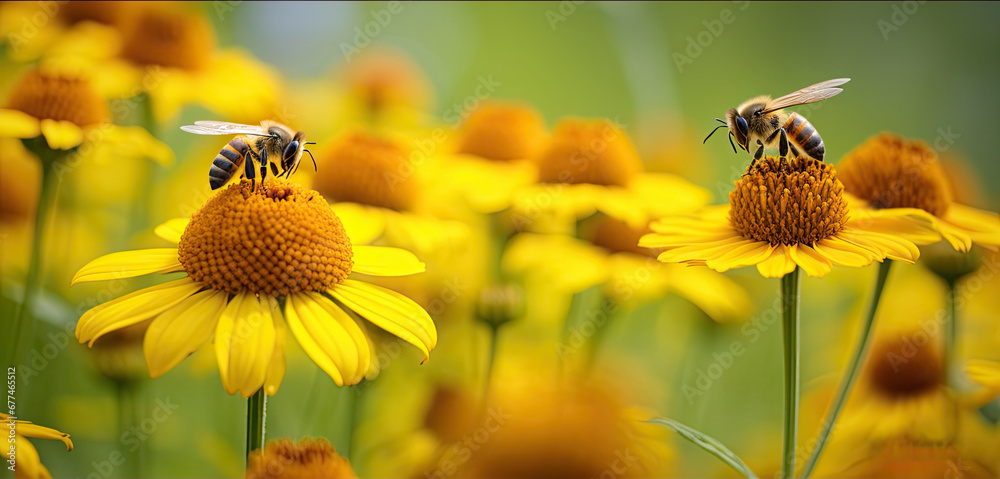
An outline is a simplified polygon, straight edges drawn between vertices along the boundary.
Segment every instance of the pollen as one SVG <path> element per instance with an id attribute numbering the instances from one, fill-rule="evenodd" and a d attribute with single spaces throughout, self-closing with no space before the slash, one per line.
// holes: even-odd
<path id="1" fill-rule="evenodd" d="M 529 105 L 513 104 L 487 103 L 471 113 L 461 128 L 458 149 L 458 153 L 469 154 L 496 161 L 505 161 L 536 158 L 544 144 L 546 133 L 544 121 L 539 112 Z"/>
<path id="2" fill-rule="evenodd" d="M 773 245 L 811 244 L 834 235 L 842 229 L 848 218 L 848 207 L 843 195 L 844 185 L 838 180 L 833 166 L 816 160 L 799 157 L 788 161 L 783 161 L 773 157 L 765 157 L 747 170 L 747 174 L 735 182 L 735 187 L 729 196 L 731 206 L 729 220 L 734 229 L 746 238 L 761 241 L 766 241 Z"/>
<path id="3" fill-rule="evenodd" d="M 351 202 L 401 211 L 409 210 L 413 205 L 418 190 L 413 168 L 409 161 L 410 150 L 399 142 L 356 131 L 339 140 L 317 158 L 319 165 L 313 186 L 317 191 L 333 201 L 342 202 Z"/>
<path id="4" fill-rule="evenodd" d="M 634 176 L 640 172 L 642 168 L 640 157 L 628 136 L 620 127 L 609 120 L 593 120 L 573 118 L 564 120 L 557 125 L 550 143 L 543 153 L 539 161 L 539 181 L 545 183 L 593 184 L 607 186 L 626 186 Z"/>
<path id="5" fill-rule="evenodd" d="M 848 192 L 868 201 L 875 208 L 919 208 L 939 217 L 945 214 L 952 198 L 947 178 L 935 152 L 924 142 L 907 140 L 895 135 L 884 133 L 870 139 L 850 152 L 839 164 L 840 176 Z"/>
<path id="6" fill-rule="evenodd" d="M 209 53 L 214 50 L 215 42 L 214 31 L 209 23 L 203 16 L 193 12 L 152 7 L 139 9 L 125 34 L 121 56 L 139 65 L 156 65 L 184 70 L 195 71 L 204 69 L 211 60 Z"/>
<path id="7" fill-rule="evenodd" d="M 50 73 L 35 69 L 25 74 L 13 88 L 8 101 L 8 108 L 21 111 L 38 119 L 50 119 L 60 121 L 68 121 L 82 127 L 96 125 L 110 120 L 110 115 L 107 105 L 88 79 L 60 73 Z"/>
<path id="8" fill-rule="evenodd" d="M 867 377 L 874 390 L 885 396 L 892 398 L 913 397 L 932 390 L 943 384 L 943 373 L 940 354 L 934 345 L 932 338 L 919 329 L 918 331 L 898 336 L 875 345 L 869 360 Z"/>
<path id="9" fill-rule="evenodd" d="M 247 479 L 292 479 L 325 478 L 337 479 L 357 477 L 348 460 L 336 453 L 335 449 L 327 440 L 320 438 L 305 438 L 296 443 L 287 437 L 271 441 L 262 449 L 251 453 L 246 475 Z"/>
<path id="10" fill-rule="evenodd" d="M 657 254 L 655 249 L 638 247 L 639 239 L 644 235 L 653 231 L 648 228 L 635 228 L 620 220 L 606 216 L 595 227 L 591 236 L 591 243 L 607 250 L 612 253 L 628 253 L 655 258 Z"/>
<path id="11" fill-rule="evenodd" d="M 190 277 L 214 289 L 234 294 L 244 292 L 281 296 L 307 291 L 325 291 L 346 279 L 353 266 L 351 243 L 340 220 L 332 211 L 321 195 L 296 184 L 275 181 L 265 183 L 252 192 L 248 181 L 231 185 L 212 198 L 192 217 L 181 238 L 179 245 L 179 260 Z"/>

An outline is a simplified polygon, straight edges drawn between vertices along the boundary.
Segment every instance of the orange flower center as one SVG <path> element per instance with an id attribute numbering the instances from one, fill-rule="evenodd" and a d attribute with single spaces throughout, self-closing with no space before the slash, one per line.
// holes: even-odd
<path id="1" fill-rule="evenodd" d="M 276 181 L 265 183 L 252 192 L 248 181 L 233 184 L 212 198 L 194 215 L 182 235 L 178 249 L 180 261 L 191 278 L 214 289 L 231 293 L 248 292 L 275 296 L 307 291 L 324 291 L 345 280 L 353 267 L 351 243 L 340 221 L 320 194 L 295 184 Z"/>
<path id="2" fill-rule="evenodd" d="M 867 376 L 872 387 L 882 395 L 892 398 L 914 397 L 933 390 L 943 384 L 943 372 L 940 355 L 931 342 L 935 340 L 921 330 L 909 334 L 896 337 L 874 347 L 870 359 Z"/>
<path id="3" fill-rule="evenodd" d="M 935 152 L 925 143 L 918 141 L 909 141 L 897 136 L 883 133 L 870 139 L 850 152 L 839 164 L 839 174 L 848 192 L 868 201 L 876 208 L 900 208 L 909 207 L 922 209 L 937 216 L 944 215 L 952 199 L 947 179 Z"/>
<path id="4" fill-rule="evenodd" d="M 802 157 L 783 162 L 775 157 L 766 157 L 747 170 L 747 174 L 735 182 L 735 188 L 729 195 L 731 208 L 729 218 L 734 229 L 746 238 L 761 241 L 766 241 L 773 245 L 811 244 L 834 235 L 841 230 L 848 217 L 848 207 L 843 195 L 844 185 L 837 179 L 833 165 Z"/>
<path id="5" fill-rule="evenodd" d="M 214 32 L 208 21 L 198 14 L 152 7 L 140 9 L 125 37 L 121 56 L 139 65 L 157 65 L 185 70 L 200 70 L 205 68 L 211 60 L 209 54 L 214 50 L 215 44 Z"/>
<path id="6" fill-rule="evenodd" d="M 357 477 L 348 460 L 337 454 L 334 448 L 327 440 L 320 438 L 304 438 L 296 444 L 289 437 L 268 442 L 263 450 L 257 450 L 251 453 L 246 475 L 247 479 L 264 479 L 353 478 Z"/>
<path id="7" fill-rule="evenodd" d="M 15 84 L 10 94 L 7 106 L 12 109 L 21 111 L 37 119 L 50 119 L 60 121 L 68 121 L 82 127 L 90 126 L 109 121 L 110 115 L 107 105 L 88 79 L 61 74 L 44 73 L 37 69 L 30 71 Z"/>
<path id="8" fill-rule="evenodd" d="M 416 196 L 417 186 L 412 165 L 408 163 L 409 150 L 397 142 L 361 133 L 354 133 L 338 141 L 318 158 L 319 170 L 314 179 L 313 187 L 332 201 L 352 202 L 402 211 L 410 210 Z"/>
<path id="9" fill-rule="evenodd" d="M 527 105 L 519 105 L 485 104 L 470 115 L 461 128 L 458 153 L 474 155 L 491 160 L 500 161 L 535 158 L 545 138 L 545 128 L 544 121 L 538 111 Z"/>
<path id="10" fill-rule="evenodd" d="M 134 4 L 128 3 L 108 1 L 73 1 L 61 3 L 58 14 L 67 24 L 74 24 L 83 21 L 90 21 L 116 27 L 125 26 L 128 14 L 132 12 Z"/>
<path id="11" fill-rule="evenodd" d="M 613 253 L 623 252 L 655 258 L 657 254 L 655 250 L 638 246 L 639 239 L 644 235 L 653 231 L 648 228 L 637 229 L 630 226 L 625 222 L 611 217 L 605 217 L 598 223 L 591 236 L 591 243 L 604 248 Z"/>
<path id="12" fill-rule="evenodd" d="M 585 183 L 608 186 L 625 186 L 642 168 L 641 160 L 631 141 L 623 130 L 609 120 L 566 119 L 557 125 L 550 143 L 540 158 L 539 167 L 539 181 L 545 183 L 567 183 L 576 184 Z"/>
<path id="13" fill-rule="evenodd" d="M 361 101 L 369 114 L 376 115 L 383 113 L 386 108 L 397 106 L 404 106 L 423 109 L 431 98 L 431 88 L 424 72 L 409 56 L 394 50 L 380 49 L 360 55 L 344 73 L 344 80 L 352 94 Z"/>

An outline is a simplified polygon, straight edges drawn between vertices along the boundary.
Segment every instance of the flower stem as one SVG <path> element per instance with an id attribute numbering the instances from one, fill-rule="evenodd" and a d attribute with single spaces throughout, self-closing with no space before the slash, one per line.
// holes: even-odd
<path id="1" fill-rule="evenodd" d="M 949 281 L 947 294 L 949 311 L 944 328 L 944 339 L 943 356 L 944 364 L 945 384 L 951 387 L 955 387 L 956 383 L 957 375 L 955 370 L 957 365 L 956 359 L 957 345 L 957 317 L 956 294 L 956 281 Z"/>
<path id="2" fill-rule="evenodd" d="M 800 350 L 799 333 L 799 300 L 800 270 L 798 266 L 791 272 L 782 277 L 781 284 L 784 355 L 784 429 L 781 479 L 793 479 L 795 472 L 796 442 L 799 402 L 799 354 Z"/>
<path id="3" fill-rule="evenodd" d="M 47 220 L 53 207 L 58 181 L 55 171 L 55 161 L 42 161 L 42 181 L 37 204 L 33 238 L 27 276 L 25 281 L 22 300 L 15 319 L 12 338 L 15 343 L 11 349 L 13 355 L 9 364 L 14 365 L 19 363 L 23 349 L 33 343 L 34 333 L 34 322 L 30 315 L 31 307 L 41 287 L 42 271 L 42 253 L 45 244 L 44 239 Z"/>
<path id="4" fill-rule="evenodd" d="M 801 475 L 803 479 L 808 478 L 814 469 L 823 450 L 850 391 L 857 378 L 862 363 L 868 349 L 871 333 L 874 329 L 876 313 L 892 262 L 892 260 L 886 260 L 880 264 L 872 299 L 870 303 L 855 347 L 855 351 L 847 370 L 839 385 L 833 400 L 832 407 L 828 412 L 812 450 L 806 462 Z"/>
<path id="5" fill-rule="evenodd" d="M 485 407 L 488 401 L 494 366 L 495 358 L 497 352 L 499 325 L 490 325 L 490 342 L 484 378 L 483 387 L 482 403 Z"/>
<path id="6" fill-rule="evenodd" d="M 252 451 L 263 448 L 264 443 L 266 412 L 266 396 L 263 388 L 259 388 L 248 400 L 247 404 L 246 439 L 246 457 L 247 465 L 249 465 L 249 456 Z"/>

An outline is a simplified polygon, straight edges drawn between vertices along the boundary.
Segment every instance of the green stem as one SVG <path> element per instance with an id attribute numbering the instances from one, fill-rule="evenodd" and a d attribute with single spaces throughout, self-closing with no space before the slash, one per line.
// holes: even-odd
<path id="1" fill-rule="evenodd" d="M 266 413 L 266 396 L 263 388 L 256 391 L 248 400 L 247 404 L 246 437 L 246 457 L 247 465 L 249 465 L 249 456 L 252 451 L 263 448 L 264 444 Z"/>
<path id="2" fill-rule="evenodd" d="M 498 343 L 498 335 L 499 326 L 491 325 L 489 329 L 490 331 L 490 342 L 486 366 L 483 384 L 482 402 L 485 407 L 489 397 L 491 382 Z"/>
<path id="3" fill-rule="evenodd" d="M 593 335 L 590 339 L 587 349 L 583 373 L 586 375 L 592 370 L 597 357 L 597 353 L 601 346 L 609 329 L 609 325 L 617 315 L 608 313 L 605 317 L 605 320 L 599 324 L 595 322 L 594 326 L 595 330 Z M 602 309 L 608 301 L 615 301 L 609 297 L 605 297 L 601 303 Z M 622 308 L 619 306 L 618 312 Z"/>
<path id="4" fill-rule="evenodd" d="M 845 376 L 841 380 L 833 400 L 832 407 L 828 412 L 812 450 L 806 462 L 801 475 L 803 479 L 808 478 L 813 471 L 824 448 L 835 424 L 857 377 L 866 354 L 875 322 L 876 313 L 892 262 L 892 260 L 886 260 L 880 264 L 873 296 L 868 308 L 853 355 Z"/>
<path id="5" fill-rule="evenodd" d="M 956 294 L 956 281 L 949 281 L 947 294 L 949 310 L 944 329 L 944 353 L 943 358 L 944 362 L 945 384 L 951 387 L 955 387 L 956 383 L 957 375 L 955 370 L 957 366 L 956 358 L 957 356 L 957 317 Z"/>
<path id="6" fill-rule="evenodd" d="M 798 265 L 792 272 L 781 278 L 781 290 L 784 354 L 784 434 L 781 479 L 793 479 L 795 471 L 796 442 L 799 402 L 799 355 L 800 351 L 799 330 L 799 300 L 800 270 Z"/>
<path id="7" fill-rule="evenodd" d="M 18 364 L 24 348 L 29 346 L 34 341 L 34 321 L 31 320 L 30 311 L 32 305 L 41 288 L 42 270 L 42 254 L 44 247 L 44 239 L 47 221 L 53 206 L 59 179 L 55 173 L 55 161 L 42 161 L 42 181 L 37 204 L 33 238 L 27 276 L 25 281 L 23 295 L 14 323 L 13 336 L 14 344 L 11 349 L 13 355 L 9 364 Z"/>

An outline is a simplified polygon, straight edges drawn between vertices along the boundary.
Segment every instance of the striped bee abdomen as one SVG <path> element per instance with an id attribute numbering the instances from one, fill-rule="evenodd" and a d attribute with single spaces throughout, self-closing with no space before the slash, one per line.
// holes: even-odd
<path id="1" fill-rule="evenodd" d="M 213 191 L 225 185 L 237 172 L 248 154 L 249 148 L 245 141 L 238 136 L 228 143 L 215 158 L 209 172 L 210 185 Z"/>
<path id="2" fill-rule="evenodd" d="M 795 145 L 799 151 L 808 156 L 822 162 L 825 155 L 825 147 L 819 134 L 813 126 L 805 118 L 798 114 L 793 112 L 789 116 L 784 125 L 789 141 Z"/>

